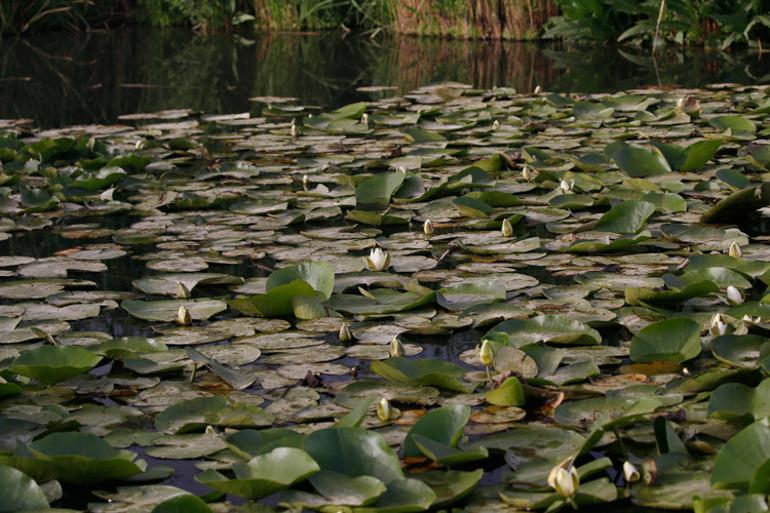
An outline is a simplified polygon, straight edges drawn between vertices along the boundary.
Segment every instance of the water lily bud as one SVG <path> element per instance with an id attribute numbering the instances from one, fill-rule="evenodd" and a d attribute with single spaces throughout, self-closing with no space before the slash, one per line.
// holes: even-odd
<path id="1" fill-rule="evenodd" d="M 350 342 L 353 338 L 352 334 L 350 330 L 349 324 L 343 323 L 340 328 L 339 333 L 339 338 L 340 342 Z"/>
<path id="2" fill-rule="evenodd" d="M 363 113 L 361 117 L 361 123 L 367 127 L 368 128 L 369 117 L 367 113 Z"/>
<path id="3" fill-rule="evenodd" d="M 573 189 L 574 185 L 574 180 L 567 181 L 565 178 L 560 181 L 559 188 L 565 193 L 569 192 Z"/>
<path id="4" fill-rule="evenodd" d="M 136 142 L 134 148 L 136 149 L 134 150 L 139 150 L 143 149 L 144 145 L 144 141 L 145 140 L 141 139 Z"/>
<path id="5" fill-rule="evenodd" d="M 396 169 L 397 172 L 401 174 L 406 174 L 406 168 L 403 166 L 398 166 Z"/>
<path id="6" fill-rule="evenodd" d="M 93 136 L 89 138 L 86 146 L 87 146 L 88 151 L 94 152 L 93 151 L 95 146 L 96 140 Z"/>
<path id="7" fill-rule="evenodd" d="M 376 409 L 376 413 L 378 418 L 383 422 L 388 422 L 392 417 L 392 409 L 390 403 L 387 398 L 383 397 L 378 403 Z"/>
<path id="8" fill-rule="evenodd" d="M 296 124 L 294 119 L 292 119 L 291 124 L 290 130 L 290 134 L 292 138 L 296 138 L 298 133 Z"/>
<path id="9" fill-rule="evenodd" d="M 513 228 L 511 222 L 506 218 L 502 220 L 501 232 L 503 237 L 511 237 L 513 234 Z"/>
<path id="10" fill-rule="evenodd" d="M 99 195 L 99 198 L 103 201 L 111 201 L 113 200 L 113 196 L 116 189 L 116 188 L 113 187 L 106 190 Z"/>
<path id="11" fill-rule="evenodd" d="M 500 124 L 498 120 L 494 120 L 492 127 L 492 130 L 496 130 L 499 129 Z"/>
<path id="12" fill-rule="evenodd" d="M 641 479 L 641 475 L 637 468 L 630 462 L 626 461 L 623 465 L 623 471 L 626 482 L 631 483 L 637 482 Z"/>
<path id="13" fill-rule="evenodd" d="M 190 325 L 192 322 L 191 316 L 189 310 L 183 305 L 179 307 L 177 315 L 177 320 L 178 324 L 183 325 Z"/>
<path id="14" fill-rule="evenodd" d="M 365 259 L 367 268 L 372 271 L 383 271 L 390 266 L 390 257 L 387 252 L 383 252 L 381 248 L 378 247 L 371 250 L 369 256 Z"/>
<path id="15" fill-rule="evenodd" d="M 191 297 L 191 293 L 189 289 L 185 284 L 178 280 L 176 283 L 176 294 L 175 294 L 178 299 L 187 299 Z"/>
<path id="16" fill-rule="evenodd" d="M 305 174 L 304 176 L 303 174 L 302 181 L 303 188 L 306 192 L 308 190 L 309 178 L 307 174 Z"/>
<path id="17" fill-rule="evenodd" d="M 405 349 L 398 337 L 394 337 L 391 341 L 389 345 L 389 356 L 394 358 L 399 357 L 403 357 L 405 354 Z"/>
<path id="18" fill-rule="evenodd" d="M 434 232 L 434 227 L 430 219 L 426 219 L 423 225 L 423 231 L 425 235 L 429 236 L 433 234 Z"/>
<path id="19" fill-rule="evenodd" d="M 522 170 L 522 176 L 526 181 L 530 181 L 533 177 L 532 173 L 529 167 L 528 166 L 524 166 Z"/>
<path id="20" fill-rule="evenodd" d="M 534 90 L 534 94 L 537 95 L 541 94 L 542 92 L 542 87 L 539 85 L 537 85 Z"/>
<path id="21" fill-rule="evenodd" d="M 728 286 L 726 291 L 728 303 L 735 305 L 739 305 L 743 303 L 744 299 L 740 291 L 734 286 Z"/>
<path id="22" fill-rule="evenodd" d="M 552 470 L 548 477 L 548 484 L 561 496 L 565 498 L 572 498 L 576 493 L 579 487 L 580 483 L 579 475 L 576 468 L 572 466 L 568 469 L 564 468 L 563 466 L 559 465 Z"/>
<path id="23" fill-rule="evenodd" d="M 728 251 L 728 255 L 734 258 L 740 259 L 742 256 L 742 251 L 739 245 L 734 241 L 733 241 L 730 246 Z"/>
<path id="24" fill-rule="evenodd" d="M 493 351 L 491 345 L 487 339 L 484 339 L 478 351 L 478 355 L 481 362 L 485 367 L 489 366 L 493 363 L 494 357 Z"/>

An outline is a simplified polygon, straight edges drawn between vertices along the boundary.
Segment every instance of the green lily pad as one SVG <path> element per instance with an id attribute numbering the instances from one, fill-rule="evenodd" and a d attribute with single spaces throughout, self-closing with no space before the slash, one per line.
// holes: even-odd
<path id="1" fill-rule="evenodd" d="M 661 321 L 648 325 L 637 333 L 631 341 L 630 356 L 633 361 L 638 363 L 660 361 L 669 361 L 675 363 L 680 363 L 694 358 L 701 352 L 700 325 L 695 321 L 684 318 L 676 318 Z"/>
<path id="2" fill-rule="evenodd" d="M 441 389 L 463 393 L 469 392 L 474 387 L 460 380 L 467 372 L 461 367 L 453 363 L 429 358 L 422 358 L 414 359 L 399 357 L 371 362 L 371 370 L 384 378 L 400 383 L 410 385 L 433 386 Z"/>
<path id="3" fill-rule="evenodd" d="M 89 371 L 102 360 L 101 356 L 85 349 L 74 346 L 45 346 L 24 353 L 14 360 L 10 368 L 11 372 L 35 379 L 48 386 Z"/>
<path id="4" fill-rule="evenodd" d="M 319 465 L 305 451 L 296 448 L 280 447 L 270 452 L 256 456 L 246 463 L 237 463 L 233 465 L 234 479 L 229 479 L 215 470 L 208 470 L 195 477 L 197 481 L 218 491 L 231 494 L 253 500 L 268 496 L 274 493 L 306 479 L 320 470 Z"/>

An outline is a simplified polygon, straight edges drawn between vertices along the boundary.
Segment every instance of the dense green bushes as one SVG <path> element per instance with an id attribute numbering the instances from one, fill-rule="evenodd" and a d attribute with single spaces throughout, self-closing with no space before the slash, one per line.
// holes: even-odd
<path id="1" fill-rule="evenodd" d="M 654 36 L 660 12 L 660 39 L 679 44 L 695 43 L 726 48 L 735 44 L 760 45 L 770 32 L 770 0 L 664 0 L 662 12 L 660 0 L 296 0 L 1 0 L 0 5 L 0 33 L 22 33 L 33 30 L 93 28 L 128 21 L 156 26 L 187 25 L 201 33 L 229 30 L 242 24 L 264 29 L 291 30 L 315 30 L 341 27 L 374 31 L 386 28 L 402 33 L 470 38 L 511 39 L 532 39 L 540 36 L 571 41 L 611 41 L 627 44 L 650 44 Z M 547 22 L 545 33 L 540 29 Z"/>
<path id="2" fill-rule="evenodd" d="M 678 44 L 701 44 L 726 48 L 736 43 L 758 45 L 770 32 L 770 3 L 766 0 L 665 0 L 660 19 L 659 39 Z M 550 19 L 544 37 L 578 41 L 614 41 L 633 44 L 648 44 L 652 42 L 661 9 L 661 0 L 558 0 L 563 15 Z"/>

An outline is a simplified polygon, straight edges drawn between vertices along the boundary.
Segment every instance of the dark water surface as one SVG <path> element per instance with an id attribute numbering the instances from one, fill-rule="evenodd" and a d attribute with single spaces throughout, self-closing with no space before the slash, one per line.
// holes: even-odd
<path id="1" fill-rule="evenodd" d="M 59 33 L 39 35 L 22 39 L 4 38 L 0 47 L 0 118 L 32 118 L 38 126 L 47 128 L 87 123 L 112 123 L 119 115 L 183 107 L 213 113 L 256 111 L 260 105 L 248 100 L 255 96 L 297 96 L 301 102 L 328 108 L 372 97 L 356 88 L 375 85 L 398 87 L 391 94 L 398 94 L 432 82 L 452 80 L 483 87 L 506 86 L 529 92 L 540 84 L 545 90 L 568 92 L 601 92 L 650 85 L 702 86 L 714 82 L 756 83 L 766 81 L 770 75 L 770 57 L 751 53 L 729 54 L 717 51 L 666 49 L 654 60 L 647 51 L 606 47 L 588 50 L 572 49 L 530 43 L 461 41 L 405 37 L 371 39 L 338 33 L 195 36 L 184 30 L 158 30 L 139 28 L 100 33 L 72 34 Z"/>

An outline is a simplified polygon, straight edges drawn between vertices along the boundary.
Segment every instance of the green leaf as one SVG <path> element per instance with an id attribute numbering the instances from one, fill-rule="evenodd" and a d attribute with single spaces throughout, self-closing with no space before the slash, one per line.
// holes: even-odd
<path id="1" fill-rule="evenodd" d="M 468 283 L 462 283 L 439 289 L 436 293 L 436 300 L 438 304 L 451 311 L 462 311 L 478 305 L 500 302 L 506 298 L 506 290 L 504 285 L 493 280 L 485 282 L 476 281 Z"/>
<path id="2" fill-rule="evenodd" d="M 317 462 L 306 452 L 298 448 L 279 447 L 270 452 L 256 456 L 246 463 L 234 463 L 233 468 L 236 478 L 230 480 L 215 470 L 208 470 L 195 477 L 197 481 L 218 491 L 254 500 L 271 495 L 276 492 L 289 487 L 296 483 L 304 480 L 321 470 Z"/>
<path id="3" fill-rule="evenodd" d="M 192 320 L 207 320 L 212 316 L 227 309 L 227 304 L 222 301 L 216 300 L 166 300 L 154 301 L 132 300 L 126 300 L 121 303 L 121 307 L 134 317 L 144 320 L 153 321 L 171 322 L 176 320 L 180 306 L 184 306 L 190 314 Z"/>
<path id="4" fill-rule="evenodd" d="M 212 509 L 200 498 L 194 495 L 187 494 L 174 497 L 169 499 L 156 506 L 151 513 L 212 513 Z"/>
<path id="5" fill-rule="evenodd" d="M 356 209 L 367 210 L 383 211 L 388 208 L 393 194 L 401 187 L 407 174 L 399 172 L 388 172 L 375 175 L 365 179 L 355 188 Z"/>
<path id="6" fill-rule="evenodd" d="M 738 139 L 749 140 L 753 139 L 757 130 L 755 123 L 743 116 L 737 115 L 724 115 L 713 118 L 709 120 L 709 124 L 718 130 L 724 132 L 730 130 L 729 134 L 733 137 Z"/>
<path id="7" fill-rule="evenodd" d="M 459 380 L 465 375 L 465 369 L 451 362 L 428 358 L 411 359 L 401 357 L 371 362 L 371 371 L 387 379 L 401 383 L 412 385 L 431 386 L 455 392 L 468 393 L 473 387 Z"/>
<path id="8" fill-rule="evenodd" d="M 326 262 L 308 262 L 281 268 L 271 273 L 267 281 L 266 288 L 268 292 L 278 287 L 292 282 L 296 280 L 301 280 L 307 283 L 317 292 L 322 299 L 327 300 L 330 298 L 334 288 L 334 281 L 335 275 L 334 266 Z"/>
<path id="9" fill-rule="evenodd" d="M 641 330 L 633 337 L 630 347 L 630 354 L 631 360 L 637 363 L 661 361 L 668 361 L 676 363 L 680 363 L 695 357 L 701 352 L 700 325 L 696 322 L 686 318 L 674 318 L 652 323 Z"/>
<path id="10" fill-rule="evenodd" d="M 25 352 L 15 359 L 10 368 L 11 372 L 34 379 L 48 386 L 89 371 L 101 361 L 102 357 L 99 355 L 77 346 L 44 346 L 33 350 Z"/>
<path id="11" fill-rule="evenodd" d="M 498 387 L 491 390 L 485 394 L 485 400 L 490 404 L 500 406 L 521 406 L 525 404 L 526 399 L 523 387 L 520 381 L 514 375 L 504 380 Z"/>
<path id="12" fill-rule="evenodd" d="M 611 232 L 621 234 L 634 234 L 640 231 L 644 226 L 651 215 L 655 212 L 656 208 L 654 204 L 644 201 L 625 201 L 616 205 L 608 212 L 601 217 L 595 226 L 593 230 Z"/>
<path id="13" fill-rule="evenodd" d="M 770 460 L 770 421 L 766 418 L 753 423 L 728 440 L 718 453 L 714 463 L 711 479 L 711 484 L 718 488 L 729 488 L 748 489 L 758 470 Z"/>
<path id="14" fill-rule="evenodd" d="M 612 157 L 618 166 L 622 170 L 632 177 L 647 177 L 667 174 L 672 171 L 666 159 L 659 149 L 653 147 L 649 150 L 640 147 L 624 144 L 613 153 Z"/>
<path id="15" fill-rule="evenodd" d="M 35 481 L 22 472 L 14 468 L 0 464 L 0 513 L 12 513 L 47 509 L 49 504 L 45 494 Z"/>
<path id="16" fill-rule="evenodd" d="M 387 484 L 403 478 L 403 473 L 399 460 L 395 453 L 380 434 L 359 428 L 344 427 L 317 430 L 306 437 L 304 446 L 306 451 L 315 459 L 321 469 L 337 472 L 354 478 L 362 476 L 371 476 Z"/>
<path id="17" fill-rule="evenodd" d="M 464 428 L 470 418 L 470 408 L 463 405 L 453 405 L 435 409 L 422 416 L 411 428 L 404 441 L 403 454 L 406 457 L 422 455 L 415 442 L 414 437 L 419 435 L 449 447 L 456 448 L 463 433 Z"/>
<path id="18" fill-rule="evenodd" d="M 494 333 L 505 333 L 519 346 L 531 343 L 543 342 L 564 345 L 595 345 L 601 343 L 601 335 L 595 330 L 579 321 L 556 315 L 541 315 L 527 319 L 512 319 L 499 324 L 489 331 L 487 335 Z"/>

